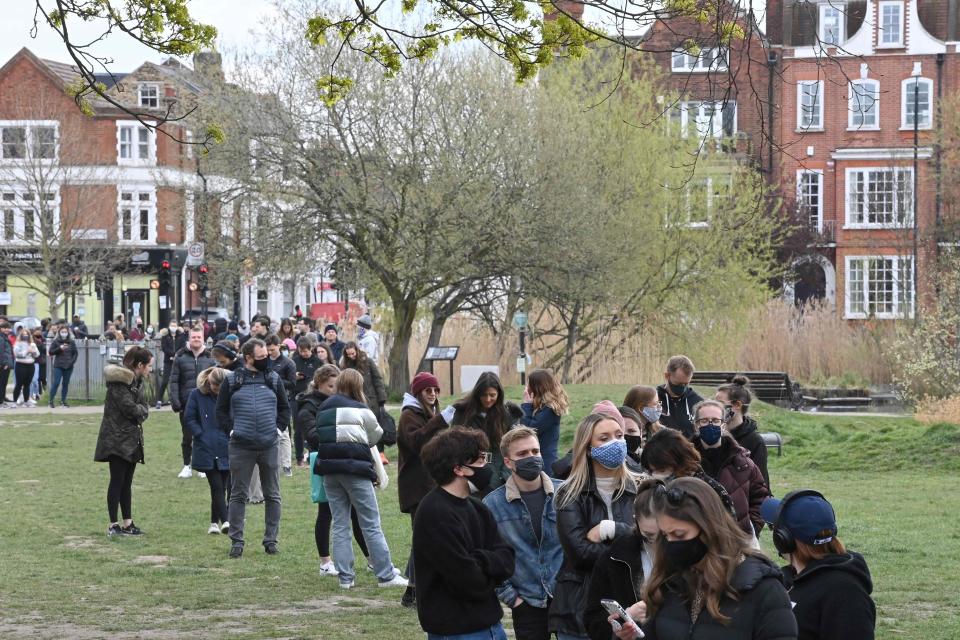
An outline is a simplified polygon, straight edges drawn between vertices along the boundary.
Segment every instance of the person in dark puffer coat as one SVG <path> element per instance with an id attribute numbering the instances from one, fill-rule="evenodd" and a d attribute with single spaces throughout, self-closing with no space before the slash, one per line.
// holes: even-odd
<path id="1" fill-rule="evenodd" d="M 228 372 L 223 368 L 211 367 L 201 372 L 197 379 L 197 388 L 193 390 L 188 398 L 184 414 L 184 419 L 193 436 L 192 467 L 205 474 L 211 492 L 211 517 L 208 534 L 226 533 L 229 529 L 228 506 L 230 485 L 229 456 L 229 437 L 220 429 L 216 416 L 217 397 Z"/>
<path id="2" fill-rule="evenodd" d="M 653 563 L 653 570 L 645 589 L 645 611 L 639 617 L 647 640 L 797 640 L 797 624 L 779 569 L 764 555 L 751 547 L 751 540 L 730 516 L 715 493 L 706 483 L 694 478 L 680 478 L 666 483 L 654 493 L 654 507 L 661 530 L 665 535 L 658 544 Z M 625 638 L 636 629 L 629 623 L 616 637 Z"/>
<path id="3" fill-rule="evenodd" d="M 53 408 L 56 395 L 59 387 L 61 395 L 60 405 L 67 408 L 67 398 L 70 380 L 74 366 L 78 358 L 78 349 L 66 325 L 62 324 L 57 331 L 57 336 L 48 347 L 48 354 L 53 357 L 53 382 L 49 391 L 49 406 Z"/>

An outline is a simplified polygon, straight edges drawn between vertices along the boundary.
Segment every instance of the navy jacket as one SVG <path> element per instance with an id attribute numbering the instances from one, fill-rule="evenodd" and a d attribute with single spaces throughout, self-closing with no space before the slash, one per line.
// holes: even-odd
<path id="1" fill-rule="evenodd" d="M 533 403 L 524 403 L 520 405 L 523 413 L 520 423 L 535 430 L 537 433 L 544 462 L 544 469 L 550 470 L 558 458 L 558 447 L 560 432 L 561 417 L 555 413 L 549 406 L 541 406 L 539 410 L 535 410 Z"/>
<path id="2" fill-rule="evenodd" d="M 188 398 L 184 414 L 185 423 L 193 435 L 192 467 L 200 471 L 217 470 L 229 470 L 228 449 L 229 438 L 219 427 L 216 416 L 217 397 L 201 393 L 199 389 L 194 389 Z"/>
<path id="3" fill-rule="evenodd" d="M 276 373 L 269 371 L 263 373 L 251 371 L 245 367 L 240 367 L 235 371 L 229 373 L 221 387 L 216 406 L 217 423 L 224 432 L 229 434 L 231 442 L 244 448 L 253 449 L 266 449 L 275 445 L 278 439 L 278 432 L 286 429 L 290 420 L 290 411 L 286 392 Z"/>

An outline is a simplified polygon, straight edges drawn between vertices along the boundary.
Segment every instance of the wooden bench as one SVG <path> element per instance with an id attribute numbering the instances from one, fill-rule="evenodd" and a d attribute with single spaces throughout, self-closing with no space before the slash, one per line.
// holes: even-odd
<path id="1" fill-rule="evenodd" d="M 770 403 L 788 406 L 794 410 L 801 410 L 803 403 L 802 391 L 799 384 L 792 382 L 787 373 L 779 372 L 747 371 L 743 372 L 725 371 L 696 371 L 691 381 L 692 385 L 715 387 L 729 383 L 733 377 L 739 374 L 745 375 L 750 381 L 748 388 L 756 398 Z"/>

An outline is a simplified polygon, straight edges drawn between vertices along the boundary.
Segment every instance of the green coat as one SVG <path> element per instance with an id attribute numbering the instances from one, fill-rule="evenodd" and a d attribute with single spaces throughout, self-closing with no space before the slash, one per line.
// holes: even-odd
<path id="1" fill-rule="evenodd" d="M 143 380 L 139 378 L 128 368 L 115 365 L 107 365 L 103 371 L 107 389 L 103 416 L 96 446 L 94 461 L 107 462 L 111 456 L 117 456 L 129 462 L 144 462 L 142 422 L 148 417 L 149 409 L 143 394 Z"/>

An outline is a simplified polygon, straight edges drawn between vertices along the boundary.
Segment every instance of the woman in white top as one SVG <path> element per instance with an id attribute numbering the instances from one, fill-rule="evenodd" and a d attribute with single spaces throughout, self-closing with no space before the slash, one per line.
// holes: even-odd
<path id="1" fill-rule="evenodd" d="M 25 404 L 30 407 L 36 406 L 36 402 L 29 396 L 30 387 L 34 376 L 35 364 L 40 356 L 39 350 L 28 329 L 22 327 L 18 332 L 18 337 L 14 347 L 15 369 L 15 383 L 13 401 L 19 407 Z M 23 396 L 20 400 L 21 392 Z"/>

